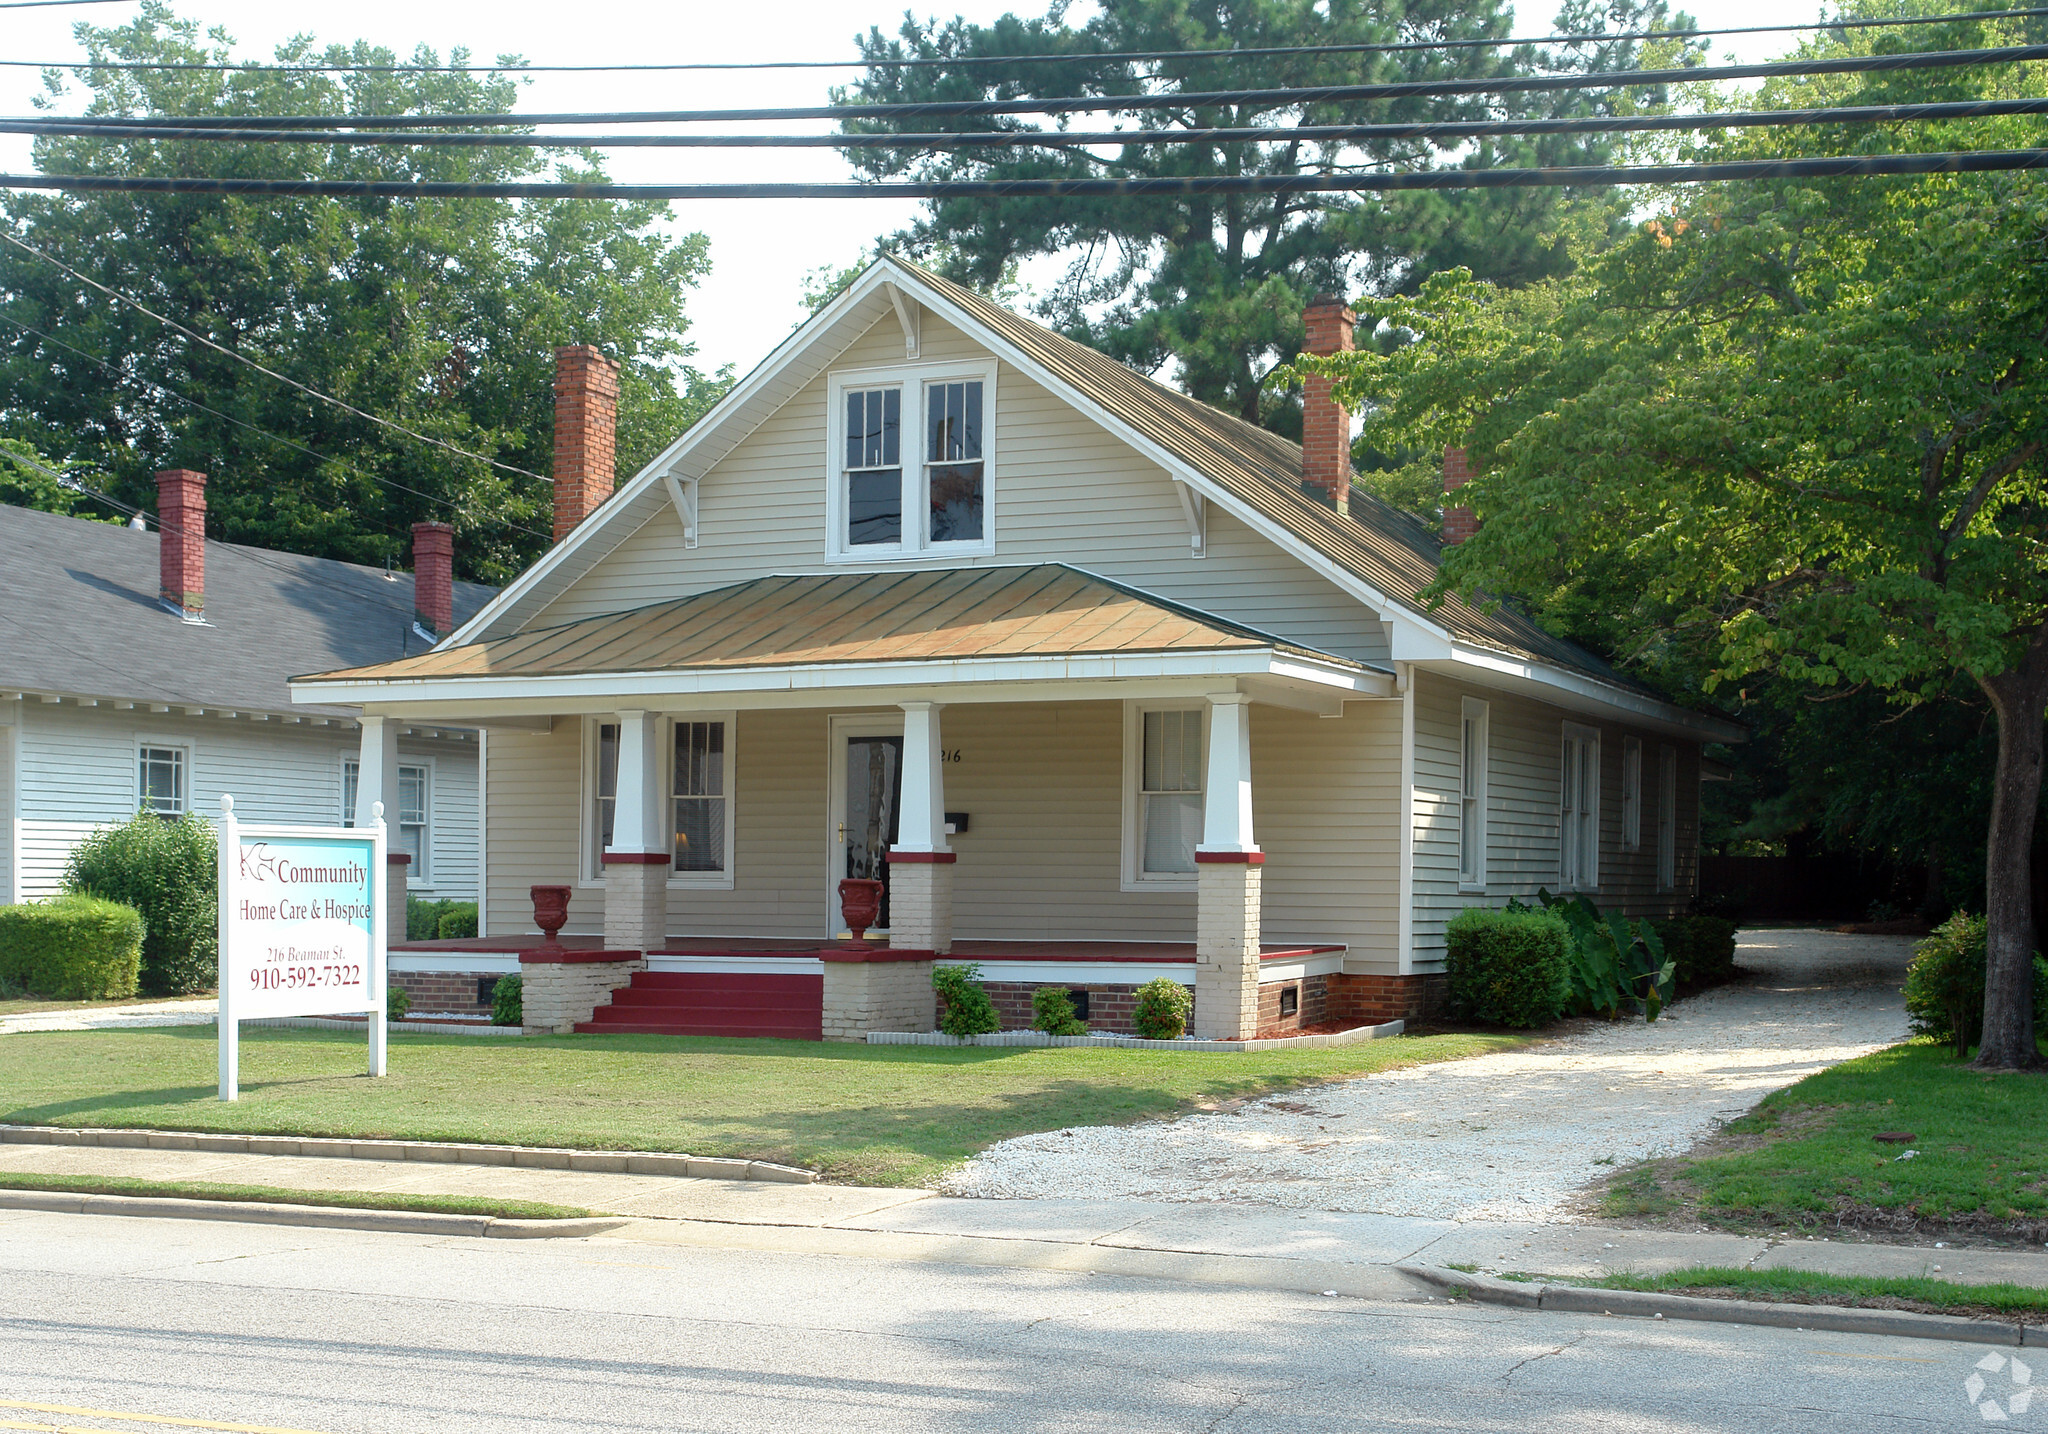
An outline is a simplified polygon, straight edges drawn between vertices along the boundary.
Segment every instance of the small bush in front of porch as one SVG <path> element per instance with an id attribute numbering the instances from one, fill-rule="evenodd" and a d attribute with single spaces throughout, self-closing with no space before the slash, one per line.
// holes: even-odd
<path id="1" fill-rule="evenodd" d="M 981 974 L 978 964 L 970 963 L 956 966 L 940 965 L 933 970 L 932 983 L 943 1005 L 938 1027 L 945 1033 L 958 1038 L 995 1032 L 1000 1029 L 1000 1021 L 991 998 L 979 982 Z"/>
<path id="2" fill-rule="evenodd" d="M 491 1020 L 494 1025 L 509 1026 L 523 1026 L 523 979 L 518 973 L 499 977 L 492 989 L 491 1002 Z"/>
<path id="3" fill-rule="evenodd" d="M 1548 911 L 1502 911 L 1469 907 L 1446 926 L 1448 995 L 1453 1012 L 1464 1018 L 1510 1027 L 1537 1027 L 1556 1019 L 1564 1011 L 1570 992 L 1570 931 L 1562 917 Z"/>
<path id="4" fill-rule="evenodd" d="M 1088 1033 L 1088 1025 L 1079 1019 L 1068 988 L 1045 984 L 1036 988 L 1033 994 L 1033 1027 L 1054 1036 L 1084 1035 Z"/>
<path id="5" fill-rule="evenodd" d="M 1143 1039 L 1178 1040 L 1186 1031 L 1193 1004 L 1190 992 L 1179 982 L 1162 976 L 1140 986 L 1136 989 L 1132 1023 L 1134 1033 Z"/>

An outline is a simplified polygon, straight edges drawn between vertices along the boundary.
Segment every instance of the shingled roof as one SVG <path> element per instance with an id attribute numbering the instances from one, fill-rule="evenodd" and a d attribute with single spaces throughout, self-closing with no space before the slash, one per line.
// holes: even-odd
<path id="1" fill-rule="evenodd" d="M 298 672 L 381 663 L 428 645 L 413 628 L 413 575 L 229 543 L 207 542 L 206 623 L 189 624 L 159 603 L 159 534 L 0 504 L 0 571 L 7 573 L 10 599 L 0 613 L 0 683 L 12 690 L 244 711 L 341 715 L 354 709 L 292 704 L 286 681 Z M 454 584 L 456 621 L 473 616 L 496 590 L 471 583 Z"/>

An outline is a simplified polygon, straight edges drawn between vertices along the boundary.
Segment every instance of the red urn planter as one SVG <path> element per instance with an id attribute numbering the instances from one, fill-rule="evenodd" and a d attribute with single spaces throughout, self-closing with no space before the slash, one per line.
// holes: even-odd
<path id="1" fill-rule="evenodd" d="M 842 913 L 851 934 L 849 949 L 868 950 L 864 935 L 865 930 L 876 922 L 884 889 L 883 881 L 874 879 L 848 878 L 840 881 L 838 888 Z"/>
<path id="2" fill-rule="evenodd" d="M 533 885 L 530 890 L 536 924 L 542 931 L 546 946 L 551 948 L 557 945 L 557 933 L 566 922 L 571 891 L 567 885 Z"/>

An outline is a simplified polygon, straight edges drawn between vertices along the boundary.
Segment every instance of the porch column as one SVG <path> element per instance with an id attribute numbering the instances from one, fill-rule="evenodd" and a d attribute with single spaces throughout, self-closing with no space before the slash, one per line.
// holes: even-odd
<path id="1" fill-rule="evenodd" d="M 900 950 L 951 951 L 952 877 L 956 855 L 948 848 L 944 834 L 943 748 L 940 727 L 941 705 L 928 702 L 901 702 L 905 722 L 898 840 L 890 850 L 891 947 Z"/>
<path id="2" fill-rule="evenodd" d="M 1197 973 L 1193 1034 L 1206 1040 L 1251 1038 L 1257 1027 L 1263 855 L 1253 837 L 1248 696 L 1232 693 L 1209 696 L 1209 745 L 1205 784 L 1204 837 L 1195 854 L 1198 876 Z"/>
<path id="3" fill-rule="evenodd" d="M 605 873 L 605 949 L 644 952 L 660 950 L 667 942 L 667 884 L 674 857 L 659 786 L 659 716 L 643 711 L 623 711 L 616 714 L 619 730 L 618 760 L 612 842 L 601 855 Z"/>
<path id="4" fill-rule="evenodd" d="M 360 718 L 360 744 L 353 825 L 367 831 L 376 820 L 375 807 L 381 802 L 388 837 L 397 830 L 400 815 L 397 741 L 400 723 L 383 715 L 366 714 Z M 409 855 L 387 849 L 385 926 L 390 943 L 396 944 L 407 940 L 407 903 Z"/>

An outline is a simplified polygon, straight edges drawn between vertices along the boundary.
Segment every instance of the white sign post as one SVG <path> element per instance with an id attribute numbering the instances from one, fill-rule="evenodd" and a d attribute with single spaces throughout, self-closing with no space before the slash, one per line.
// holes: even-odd
<path id="1" fill-rule="evenodd" d="M 219 1099 L 238 1099 L 238 1032 L 241 1019 L 369 1012 L 369 1075 L 386 1073 L 386 830 L 381 802 L 373 805 L 374 821 L 367 829 L 242 824 L 233 817 L 233 796 L 222 794 L 219 833 Z"/>

